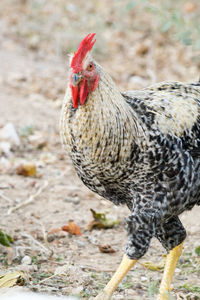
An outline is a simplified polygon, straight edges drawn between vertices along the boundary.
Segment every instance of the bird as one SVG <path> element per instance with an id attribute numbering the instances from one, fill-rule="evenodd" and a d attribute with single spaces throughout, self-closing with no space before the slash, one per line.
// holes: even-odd
<path id="1" fill-rule="evenodd" d="M 186 231 L 179 218 L 180 214 L 196 205 L 200 205 L 200 81 L 192 83 L 170 82 L 161 82 L 140 90 L 121 92 L 108 73 L 95 60 L 91 54 L 95 41 L 95 33 L 90 33 L 81 42 L 76 52 L 70 55 L 68 84 L 61 111 L 60 130 L 62 142 L 71 159 L 77 173 L 84 184 L 94 192 L 117 205 L 126 205 L 131 213 L 126 217 L 127 243 L 121 263 L 113 276 L 100 294 L 96 296 L 95 300 L 107 300 L 111 298 L 119 283 L 136 263 L 148 250 L 152 237 L 157 238 L 167 252 L 166 261 L 157 299 L 164 300 L 169 299 L 170 287 L 177 262 L 182 252 L 183 244 L 186 237 Z"/>

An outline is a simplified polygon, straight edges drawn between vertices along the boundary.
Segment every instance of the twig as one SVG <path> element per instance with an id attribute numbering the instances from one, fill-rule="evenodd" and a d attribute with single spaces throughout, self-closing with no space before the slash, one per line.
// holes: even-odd
<path id="1" fill-rule="evenodd" d="M 61 178 L 65 176 L 65 174 L 69 171 L 67 170 L 66 170 L 55 178 L 53 178 L 50 182 L 46 180 L 45 179 L 44 183 L 38 190 L 35 194 L 31 195 L 30 195 L 28 199 L 20 203 L 14 207 L 10 208 L 7 213 L 8 215 L 22 207 L 27 205 L 31 203 L 35 198 L 36 197 L 46 188 L 49 183 L 51 184 L 51 181 L 54 181 Z"/>
<path id="2" fill-rule="evenodd" d="M 68 263 L 67 264 L 56 268 L 56 269 L 53 275 L 49 276 L 50 277 L 45 278 L 38 282 L 38 284 L 40 284 L 50 279 L 55 277 L 56 276 L 66 276 L 69 271 L 70 267 L 70 265 L 72 264 Z"/>
<path id="3" fill-rule="evenodd" d="M 9 197 L 5 196 L 3 191 L 0 192 L 0 197 L 1 197 L 6 200 L 12 203 L 13 202 Z"/>
<path id="4" fill-rule="evenodd" d="M 43 224 L 41 224 L 42 228 L 42 231 L 45 244 L 46 248 L 50 251 L 49 259 L 50 258 L 53 256 L 54 252 L 52 248 L 51 248 L 49 244 L 48 240 L 47 236 L 48 238 L 48 235 Z"/>
<path id="5" fill-rule="evenodd" d="M 96 268 L 86 265 L 81 265 L 80 269 L 81 268 L 83 271 L 85 269 L 97 272 L 99 273 L 104 272 L 109 272 L 107 273 L 111 272 L 113 273 L 117 270 L 107 269 L 104 270 Z"/>
<path id="6" fill-rule="evenodd" d="M 23 235 L 21 236 L 23 236 L 27 238 L 33 243 L 38 246 L 39 246 L 40 250 L 41 248 L 46 252 L 47 251 L 51 251 L 47 248 L 45 247 L 47 246 L 45 246 L 37 240 L 32 236 L 29 234 L 25 232 L 21 234 Z"/>
<path id="7" fill-rule="evenodd" d="M 54 274 L 49 277 L 45 278 L 41 280 L 37 283 L 39 285 L 44 282 L 55 277 L 56 276 L 58 276 L 58 274 Z"/>
<path id="8" fill-rule="evenodd" d="M 28 199 L 22 202 L 14 207 L 10 208 L 7 213 L 8 215 L 22 207 L 27 205 L 34 201 L 35 198 L 46 188 L 49 183 L 46 179 L 44 183 L 41 187 L 40 187 L 36 193 L 32 195 L 30 195 Z"/>
<path id="9" fill-rule="evenodd" d="M 9 189 L 9 186 L 0 186 L 0 189 Z"/>
<path id="10" fill-rule="evenodd" d="M 68 267 L 70 271 L 70 264 L 68 264 L 60 267 L 59 267 L 56 269 L 54 274 L 48 277 L 43 279 L 36 284 L 40 284 L 44 282 L 57 276 L 63 276 L 67 275 L 67 271 Z M 83 267 L 83 264 L 80 268 L 83 270 L 85 269 L 100 273 L 105 272 L 109 272 L 107 273 L 112 272 L 113 274 L 115 270 L 111 270 L 109 269 L 105 270 L 101 270 L 96 268 L 85 265 Z"/>

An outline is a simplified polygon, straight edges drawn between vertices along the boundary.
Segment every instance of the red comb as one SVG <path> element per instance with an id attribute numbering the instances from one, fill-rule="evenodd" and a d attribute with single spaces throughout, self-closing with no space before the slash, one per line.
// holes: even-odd
<path id="1" fill-rule="evenodd" d="M 73 68 L 74 72 L 80 72 L 82 68 L 82 64 L 83 60 L 88 52 L 91 51 L 91 50 L 93 46 L 96 41 L 97 40 L 92 41 L 96 33 L 91 34 L 90 32 L 83 40 L 82 40 L 78 48 L 77 52 L 75 52 L 71 62 L 71 68 Z"/>

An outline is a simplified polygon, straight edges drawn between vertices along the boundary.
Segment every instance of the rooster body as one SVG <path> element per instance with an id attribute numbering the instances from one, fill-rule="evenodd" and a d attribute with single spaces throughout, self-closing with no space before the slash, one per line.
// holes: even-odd
<path id="1" fill-rule="evenodd" d="M 164 82 L 139 91 L 121 93 L 111 78 L 90 56 L 86 55 L 83 64 L 83 69 L 89 65 L 93 67 L 98 77 L 92 77 L 95 86 L 98 78 L 98 84 L 84 99 L 84 103 L 77 106 L 77 99 L 72 85 L 68 88 L 63 105 L 61 121 L 61 132 L 62 140 L 71 158 L 77 173 L 87 187 L 117 205 L 126 204 L 130 210 L 130 215 L 127 219 L 128 242 L 126 248 L 126 255 L 133 260 L 138 259 L 146 253 L 152 237 L 156 236 L 168 252 L 182 243 L 186 236 L 185 230 L 178 217 L 184 211 L 191 208 L 196 204 L 200 206 L 200 83 L 192 84 L 185 84 L 176 82 L 168 83 Z M 84 92 L 80 92 L 80 100 Z"/>

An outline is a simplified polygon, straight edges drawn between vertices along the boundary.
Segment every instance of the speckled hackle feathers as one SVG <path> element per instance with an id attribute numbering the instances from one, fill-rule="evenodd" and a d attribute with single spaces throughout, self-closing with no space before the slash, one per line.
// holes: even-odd
<path id="1" fill-rule="evenodd" d="M 78 48 L 76 54 L 75 52 L 71 61 L 71 68 L 72 68 L 74 72 L 78 73 L 82 68 L 82 63 L 88 52 L 91 51 L 91 50 L 93 46 L 96 41 L 97 40 L 92 41 L 95 35 L 95 33 L 91 34 L 89 34 L 83 39 Z"/>
<path id="2" fill-rule="evenodd" d="M 91 190 L 108 199 L 117 205 L 126 204 L 130 210 L 130 214 L 127 220 L 128 241 L 126 249 L 127 256 L 132 259 L 138 259 L 147 252 L 152 236 L 156 237 L 168 251 L 181 243 L 185 238 L 186 232 L 178 216 L 185 210 L 190 209 L 196 204 L 200 205 L 200 87 L 199 83 L 188 84 L 176 82 L 161 83 L 142 90 L 122 93 L 105 70 L 90 57 L 83 67 L 87 69 L 87 65 L 92 63 L 100 78 L 97 88 L 89 93 L 83 106 L 79 105 L 75 110 L 72 103 L 72 97 L 70 88 L 68 88 L 63 105 L 61 120 L 61 132 L 62 140 L 72 160 L 78 175 Z M 81 58 L 91 49 L 94 42 L 92 42 L 93 35 L 89 35 L 85 40 L 87 45 L 84 51 L 78 49 Z M 74 60 L 72 65 L 76 66 Z"/>

